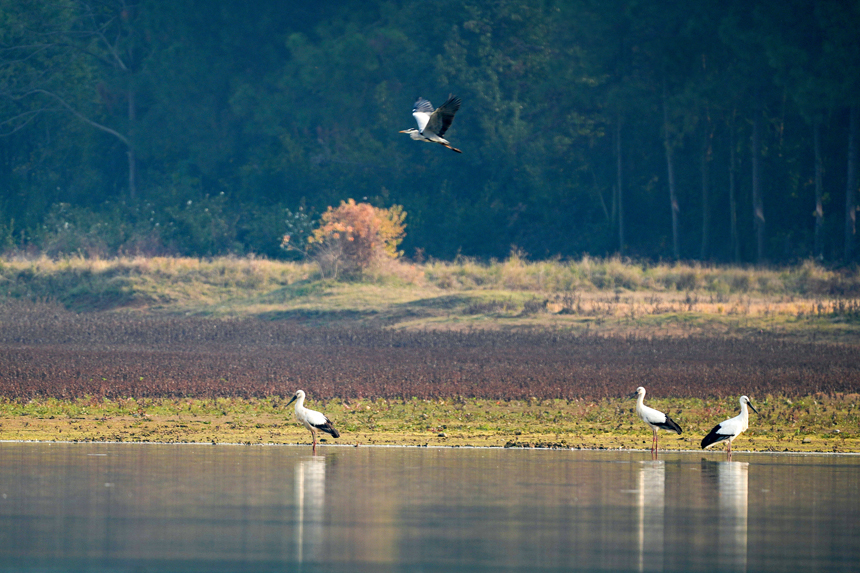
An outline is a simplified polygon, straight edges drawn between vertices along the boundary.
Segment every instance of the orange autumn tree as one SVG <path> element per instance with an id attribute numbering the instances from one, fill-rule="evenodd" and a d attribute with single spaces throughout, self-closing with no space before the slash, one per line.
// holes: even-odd
<path id="1" fill-rule="evenodd" d="M 401 206 L 395 205 L 388 209 L 374 207 L 367 203 L 356 203 L 352 198 L 335 208 L 329 207 L 322 216 L 319 225 L 308 239 L 314 249 L 316 258 L 324 275 L 336 278 L 341 272 L 349 274 L 359 272 L 369 267 L 378 258 L 397 259 L 403 252 L 396 250 L 405 235 L 404 231 L 406 214 Z"/>

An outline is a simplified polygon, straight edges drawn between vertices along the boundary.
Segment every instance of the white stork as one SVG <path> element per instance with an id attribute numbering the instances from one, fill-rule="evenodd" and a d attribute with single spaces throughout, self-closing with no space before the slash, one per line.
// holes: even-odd
<path id="1" fill-rule="evenodd" d="M 656 455 L 657 449 L 657 434 L 659 429 L 670 431 L 680 434 L 683 432 L 680 426 L 665 414 L 657 410 L 644 405 L 644 397 L 647 391 L 642 387 L 638 387 L 631 397 L 637 397 L 636 410 L 637 415 L 652 429 L 653 436 L 651 452 Z"/>
<path id="2" fill-rule="evenodd" d="M 702 440 L 701 447 L 705 449 L 713 445 L 723 441 L 727 441 L 727 454 L 731 458 L 731 442 L 749 428 L 749 414 L 747 406 L 758 414 L 758 412 L 751 403 L 750 399 L 744 395 L 739 398 L 741 410 L 739 415 L 718 424 Z"/>
<path id="3" fill-rule="evenodd" d="M 434 110 L 432 104 L 426 99 L 419 97 L 414 106 L 412 114 L 417 123 L 418 127 L 400 131 L 400 133 L 408 133 L 413 140 L 438 143 L 458 153 L 463 153 L 459 149 L 452 147 L 447 140 L 443 137 L 453 121 L 454 116 L 461 104 L 461 98 L 450 94 L 448 99 L 438 108 Z"/>
<path id="4" fill-rule="evenodd" d="M 335 438 L 339 438 L 340 434 L 327 417 L 320 412 L 313 410 L 304 407 L 305 392 L 299 389 L 287 405 L 288 406 L 295 400 L 295 416 L 298 422 L 302 424 L 311 432 L 313 441 L 313 451 L 315 454 L 316 444 L 316 429 L 325 432 L 331 435 Z"/>

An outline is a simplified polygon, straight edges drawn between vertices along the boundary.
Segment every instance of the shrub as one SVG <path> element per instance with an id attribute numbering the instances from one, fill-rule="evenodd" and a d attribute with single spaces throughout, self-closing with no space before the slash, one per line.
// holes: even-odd
<path id="1" fill-rule="evenodd" d="M 237 239 L 238 223 L 241 217 L 235 205 L 222 193 L 211 197 L 207 194 L 200 200 L 187 200 L 184 204 L 174 205 L 164 209 L 169 218 L 168 228 L 165 233 L 178 252 L 188 256 L 215 256 L 221 254 L 241 252 L 242 248 Z"/>
<path id="2" fill-rule="evenodd" d="M 310 245 L 309 239 L 312 237 L 313 230 L 312 217 L 305 211 L 303 207 L 299 207 L 297 211 L 293 212 L 288 209 L 283 209 L 284 221 L 287 233 L 282 236 L 280 245 L 281 249 L 292 255 L 290 258 L 303 258 L 307 256 Z"/>
<path id="3" fill-rule="evenodd" d="M 66 203 L 59 203 L 52 205 L 41 225 L 31 231 L 30 238 L 33 246 L 52 259 L 70 256 L 81 256 L 89 258 L 100 258 L 114 256 L 118 253 L 135 253 L 154 254 L 165 250 L 160 234 L 161 229 L 148 214 L 150 205 L 144 204 L 130 206 L 124 203 L 105 202 L 94 208 L 76 207 Z M 7 248 L 11 246 L 7 241 Z"/>
<path id="4" fill-rule="evenodd" d="M 400 206 L 395 205 L 389 209 L 377 208 L 365 203 L 357 203 L 350 199 L 336 208 L 329 207 L 322 216 L 319 224 L 308 240 L 314 247 L 314 255 L 324 275 L 336 278 L 340 273 L 353 274 L 365 270 L 378 258 L 396 259 L 403 254 L 397 248 L 404 236 L 404 221 L 406 214 Z"/>

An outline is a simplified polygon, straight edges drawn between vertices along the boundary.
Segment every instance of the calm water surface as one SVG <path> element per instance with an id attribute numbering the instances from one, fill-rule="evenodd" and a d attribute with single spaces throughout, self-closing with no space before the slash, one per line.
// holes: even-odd
<path id="1" fill-rule="evenodd" d="M 620 453 L 526 450 L 322 447 L 316 457 L 305 447 L 283 447 L 1 443 L 0 448 L 0 571 L 307 571 L 411 571 L 860 571 L 860 456 L 735 455 L 730 463 L 722 453 L 662 454 L 657 462 L 641 451 Z"/>

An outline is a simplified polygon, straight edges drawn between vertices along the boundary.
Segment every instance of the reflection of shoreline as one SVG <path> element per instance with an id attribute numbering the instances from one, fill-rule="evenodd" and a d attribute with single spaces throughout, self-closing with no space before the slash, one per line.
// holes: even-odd
<path id="1" fill-rule="evenodd" d="M 718 503 L 719 511 L 719 562 L 721 570 L 747 571 L 748 511 L 748 476 L 749 464 L 745 462 L 718 462 L 717 467 L 717 478 L 719 497 Z"/>
<path id="2" fill-rule="evenodd" d="M 321 456 L 299 461 L 295 467 L 295 497 L 297 510 L 296 543 L 296 552 L 297 562 L 301 564 L 306 558 L 313 560 L 316 556 L 316 549 L 321 545 L 323 529 L 323 516 L 325 493 L 325 456 Z"/>
<path id="3" fill-rule="evenodd" d="M 642 462 L 638 476 L 638 497 L 637 501 L 638 513 L 638 571 L 662 571 L 664 554 L 664 519 L 665 497 L 665 465 L 663 461 Z"/>

